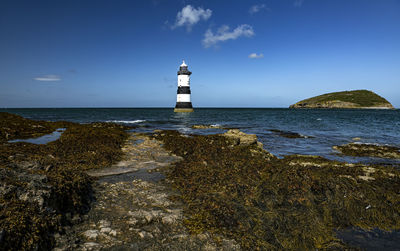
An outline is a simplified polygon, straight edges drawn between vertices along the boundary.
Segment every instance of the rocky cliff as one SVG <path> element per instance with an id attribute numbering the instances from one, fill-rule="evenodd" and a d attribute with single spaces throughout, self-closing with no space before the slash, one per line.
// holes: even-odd
<path id="1" fill-rule="evenodd" d="M 298 102 L 290 106 L 290 108 L 347 108 L 370 109 L 394 109 L 391 103 L 390 103 L 384 98 L 371 91 L 365 90 L 357 90 L 351 91 L 336 92 L 325 94 L 307 99 Z"/>

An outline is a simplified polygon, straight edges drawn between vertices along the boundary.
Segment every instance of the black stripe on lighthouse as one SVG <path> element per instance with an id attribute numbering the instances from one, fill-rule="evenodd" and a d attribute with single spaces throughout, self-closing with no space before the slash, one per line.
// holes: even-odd
<path id="1" fill-rule="evenodd" d="M 177 102 L 175 108 L 193 108 L 192 105 L 192 103 L 190 102 Z"/>
<path id="2" fill-rule="evenodd" d="M 190 87 L 186 86 L 180 86 L 179 88 L 178 86 L 177 94 L 191 94 Z"/>

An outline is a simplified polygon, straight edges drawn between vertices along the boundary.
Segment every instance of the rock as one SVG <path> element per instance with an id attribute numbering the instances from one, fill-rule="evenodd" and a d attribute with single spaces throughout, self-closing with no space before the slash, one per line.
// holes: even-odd
<path id="1" fill-rule="evenodd" d="M 136 225 L 138 222 L 139 221 L 135 218 L 132 219 L 127 222 L 129 225 Z"/>
<path id="2" fill-rule="evenodd" d="M 75 214 L 72 218 L 72 223 L 74 224 L 78 224 L 81 220 L 81 218 L 79 214 Z"/>
<path id="3" fill-rule="evenodd" d="M 100 220 L 99 223 L 99 227 L 102 228 L 106 228 L 111 226 L 111 223 L 109 221 L 105 220 Z"/>
<path id="4" fill-rule="evenodd" d="M 93 242 L 86 242 L 85 244 L 84 242 L 84 246 L 86 250 L 90 250 L 97 249 L 100 247 L 100 244 Z"/>
<path id="5" fill-rule="evenodd" d="M 145 231 L 141 231 L 139 232 L 138 233 L 140 238 L 144 239 L 145 238 L 153 238 L 153 235 L 152 234 Z"/>
<path id="6" fill-rule="evenodd" d="M 116 237 L 117 235 L 117 231 L 115 230 L 111 230 L 109 233 L 110 235 Z"/>
<path id="7" fill-rule="evenodd" d="M 206 251 L 213 251 L 217 250 L 216 246 L 213 245 L 209 243 L 207 244 L 203 247 L 203 250 Z"/>
<path id="8" fill-rule="evenodd" d="M 344 155 L 360 157 L 360 156 L 373 157 L 385 158 L 400 159 L 400 148 L 395 146 L 380 145 L 374 144 L 352 143 L 351 143 L 339 146 L 333 146 L 333 149 L 340 151 Z"/>
<path id="9" fill-rule="evenodd" d="M 243 132 L 242 132 L 238 129 L 231 129 L 222 135 L 229 138 L 233 140 L 234 142 L 234 144 L 245 145 L 249 145 L 256 144 L 257 142 L 257 136 L 254 134 L 247 134 Z"/>
<path id="10" fill-rule="evenodd" d="M 192 129 L 222 129 L 224 128 L 219 125 L 194 125 L 193 124 Z"/>
<path id="11" fill-rule="evenodd" d="M 165 224 L 174 224 L 176 222 L 177 218 L 175 215 L 169 215 L 162 217 L 162 223 Z"/>
<path id="12" fill-rule="evenodd" d="M 112 230 L 112 229 L 108 227 L 104 227 L 100 229 L 100 233 L 106 233 L 107 234 L 111 232 Z"/>
<path id="13" fill-rule="evenodd" d="M 83 235 L 88 239 L 92 239 L 92 240 L 97 238 L 99 234 L 99 231 L 97 230 L 88 230 L 84 232 Z"/>
<path id="14" fill-rule="evenodd" d="M 276 133 L 283 137 L 290 138 L 313 138 L 312 136 L 308 136 L 302 135 L 298 133 L 289 131 L 285 131 L 274 129 L 270 129 L 269 131 Z"/>

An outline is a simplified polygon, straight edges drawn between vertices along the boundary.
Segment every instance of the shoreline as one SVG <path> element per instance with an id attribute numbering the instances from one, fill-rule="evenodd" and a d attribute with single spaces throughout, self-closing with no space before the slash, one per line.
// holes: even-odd
<path id="1" fill-rule="evenodd" d="M 159 131 L 137 138 L 144 141 L 129 140 L 129 134 L 123 131 L 130 128 L 109 124 L 96 123 L 85 125 L 81 125 L 68 122 L 40 122 L 13 117 L 15 121 L 19 121 L 25 134 L 18 134 L 18 130 L 10 131 L 7 140 L 20 135 L 26 138 L 35 135 L 42 135 L 63 123 L 66 129 L 60 139 L 38 147 L 28 143 L 6 143 L 3 139 L 2 146 L 12 158 L 3 158 L 1 165 L 17 172 L 13 174 L 24 173 L 28 170 L 40 173 L 41 190 L 25 190 L 29 192 L 34 192 L 44 208 L 50 208 L 57 211 L 54 203 L 49 203 L 55 190 L 43 189 L 47 182 L 45 178 L 63 171 L 58 166 L 65 168 L 66 153 L 72 154 L 78 169 L 71 169 L 71 174 L 84 177 L 80 184 L 85 184 L 85 190 L 78 192 L 77 187 L 70 187 L 80 201 L 95 183 L 82 174 L 83 170 L 99 173 L 101 165 L 107 171 L 111 170 L 108 166 L 120 168 L 110 172 L 108 182 L 116 182 L 114 188 L 94 191 L 107 197 L 109 193 L 127 193 L 141 183 L 134 184 L 132 180 L 137 180 L 136 171 L 145 170 L 139 175 L 147 175 L 153 172 L 165 174 L 165 179 L 149 181 L 152 185 L 163 184 L 165 191 L 179 191 L 174 197 L 182 209 L 184 217 L 181 222 L 189 231 L 182 241 L 188 241 L 194 245 L 222 245 L 211 241 L 211 236 L 221 239 L 226 247 L 237 248 L 237 244 L 246 250 L 255 240 L 260 248 L 310 248 L 349 247 L 331 234 L 330 219 L 315 213 L 320 210 L 330 212 L 331 217 L 338 214 L 336 221 L 341 222 L 336 228 L 343 229 L 347 226 L 357 226 L 363 228 L 380 227 L 384 229 L 399 229 L 400 220 L 386 211 L 387 201 L 378 199 L 382 194 L 389 195 L 392 203 L 400 200 L 399 196 L 393 193 L 399 183 L 400 173 L 396 168 L 351 164 L 329 160 L 316 156 L 293 155 L 278 159 L 263 149 L 255 135 L 246 134 L 238 130 L 230 130 L 224 135 L 191 136 L 187 137 L 173 131 Z M 43 233 L 52 233 L 48 244 L 54 245 L 54 236 L 63 239 L 66 225 L 78 226 L 86 224 L 86 215 L 100 211 L 87 208 L 94 206 L 92 198 L 87 198 L 82 202 L 86 210 L 77 210 L 71 209 L 62 213 L 62 219 L 53 219 L 48 229 L 42 229 Z M 99 229 L 91 233 L 97 233 L 94 243 L 106 238 L 108 245 L 126 245 L 113 240 L 119 240 L 118 229 L 114 229 L 112 220 L 109 227 L 98 223 Z M 156 233 L 155 227 L 130 233 L 139 242 L 143 240 L 151 240 L 157 243 L 157 236 L 165 236 Z M 265 229 L 274 221 L 280 227 L 274 236 L 279 236 L 280 244 L 266 232 L 255 232 L 246 225 L 253 221 L 255 228 Z M 126 162 L 125 158 L 132 155 L 139 146 L 145 150 L 140 158 L 142 165 L 135 162 Z M 163 233 L 164 226 L 162 222 L 163 216 L 153 216 L 151 221 Z M 98 151 L 111 157 L 107 162 L 97 162 L 101 156 L 89 157 Z M 276 215 L 282 215 L 288 220 L 301 221 L 300 225 L 286 225 Z M 159 144 L 150 142 L 163 142 L 163 148 L 171 153 L 159 158 Z M 303 228 L 310 237 L 299 239 L 295 232 Z M 69 150 L 62 148 L 63 144 L 70 144 L 69 147 L 79 146 L 86 150 Z M 16 189 L 8 192 L 8 196 L 15 192 L 20 193 L 26 189 L 15 183 Z M 66 139 L 76 134 L 81 138 L 78 144 Z M 49 146 L 59 146 L 57 154 L 49 152 Z M 350 218 L 361 213 L 368 215 L 367 219 Z M 154 170 L 147 168 L 154 165 L 157 158 L 161 165 Z M 324 222 L 317 226 L 312 225 L 310 219 Z M 45 243 L 33 242 L 38 247 L 47 249 Z M 57 181 L 63 184 L 69 176 L 59 177 Z M 1 204 L 10 203 L 9 197 L 2 197 Z M 173 155 L 180 156 L 173 164 L 169 163 Z M 28 176 L 24 174 L 27 180 L 34 181 L 36 176 Z M 102 228 L 113 228 L 104 232 L 105 235 L 100 234 Z M 342 211 L 347 213 L 348 218 L 342 219 Z M 400 209 L 391 207 L 391 211 L 399 213 Z M 75 240 L 82 233 L 75 233 L 75 237 L 68 236 Z M 36 216 L 41 214 L 41 210 L 31 213 Z M 359 192 L 366 193 L 363 198 L 358 196 Z M 33 205 L 39 201 L 24 201 Z M 307 218 L 302 218 L 302 212 L 307 212 Z M 326 200 L 328 204 L 320 204 L 320 200 Z M 88 243 L 95 249 L 102 247 Z M 19 237 L 21 242 L 24 235 L 21 231 Z M 2 241 L 8 241 L 6 232 Z M 102 148 L 103 144 L 110 144 L 108 148 Z M 345 200 L 351 207 L 343 206 Z M 316 241 L 310 236 L 320 236 Z M 89 135 L 82 137 L 86 129 Z M 138 215 L 138 220 L 147 218 Z M 2 184 L 6 184 L 2 173 Z M 125 176 L 129 180 L 118 180 Z M 208 237 L 197 237 L 203 233 Z M 284 235 L 292 237 L 285 240 Z M 2 221 L 3 230 L 6 222 Z M 24 210 L 12 212 L 29 212 Z M 35 157 L 30 155 L 36 151 Z M 39 125 L 44 127 L 31 127 Z"/>

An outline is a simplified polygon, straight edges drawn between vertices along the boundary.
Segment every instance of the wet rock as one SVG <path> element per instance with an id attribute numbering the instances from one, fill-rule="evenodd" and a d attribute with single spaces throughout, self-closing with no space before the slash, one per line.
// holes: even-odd
<path id="1" fill-rule="evenodd" d="M 248 145 L 257 144 L 257 136 L 254 134 L 247 134 L 243 132 L 242 132 L 238 129 L 233 129 L 229 130 L 225 133 L 222 135 L 233 140 L 235 145 Z"/>
<path id="2" fill-rule="evenodd" d="M 345 155 L 360 157 L 358 156 L 374 157 L 385 158 L 400 159 L 400 149 L 399 147 L 383 145 L 374 144 L 352 143 L 351 143 L 339 146 L 333 146 L 333 150 L 334 149 L 338 151 Z"/>
<path id="3" fill-rule="evenodd" d="M 100 229 L 100 233 L 104 233 L 107 234 L 111 232 L 112 230 L 112 229 L 108 227 L 104 227 Z"/>
<path id="4" fill-rule="evenodd" d="M 192 129 L 225 129 L 219 125 L 194 125 L 193 124 Z"/>
<path id="5" fill-rule="evenodd" d="M 289 131 L 285 131 L 274 129 L 272 129 L 268 131 L 270 131 L 276 133 L 281 136 L 287 138 L 314 138 L 311 136 L 307 136 L 294 132 Z"/>
<path id="6" fill-rule="evenodd" d="M 87 250 L 95 250 L 99 248 L 100 246 L 100 244 L 99 243 L 91 242 L 88 242 L 84 243 L 84 249 Z"/>
<path id="7" fill-rule="evenodd" d="M 116 237 L 117 235 L 117 231 L 115 230 L 111 230 L 109 233 L 110 235 Z"/>
<path id="8" fill-rule="evenodd" d="M 100 220 L 99 223 L 99 227 L 102 228 L 107 228 L 111 226 L 111 222 L 110 222 L 106 220 Z"/>
<path id="9" fill-rule="evenodd" d="M 99 231 L 97 230 L 88 230 L 84 232 L 83 235 L 88 239 L 94 240 L 97 239 L 98 235 L 99 235 Z"/>
<path id="10" fill-rule="evenodd" d="M 153 235 L 152 234 L 145 231 L 141 231 L 139 232 L 138 233 L 139 237 L 143 239 L 148 238 L 153 238 Z"/>
<path id="11" fill-rule="evenodd" d="M 165 224 L 174 224 L 176 220 L 176 217 L 175 217 L 171 215 L 167 215 L 169 216 L 164 216 L 162 219 L 162 223 Z"/>

